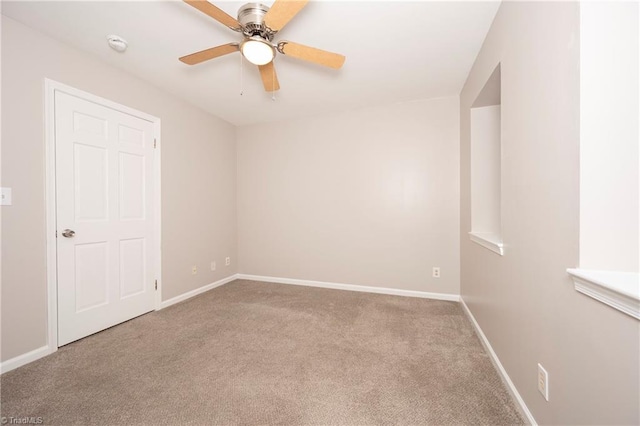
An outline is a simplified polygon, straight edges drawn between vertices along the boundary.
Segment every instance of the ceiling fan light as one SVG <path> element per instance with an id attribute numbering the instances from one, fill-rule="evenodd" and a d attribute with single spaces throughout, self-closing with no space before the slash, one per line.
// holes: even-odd
<path id="1" fill-rule="evenodd" d="M 275 56 L 275 50 L 269 43 L 257 37 L 253 37 L 244 41 L 241 45 L 241 51 L 244 57 L 250 62 L 256 65 L 264 65 L 272 61 Z"/>

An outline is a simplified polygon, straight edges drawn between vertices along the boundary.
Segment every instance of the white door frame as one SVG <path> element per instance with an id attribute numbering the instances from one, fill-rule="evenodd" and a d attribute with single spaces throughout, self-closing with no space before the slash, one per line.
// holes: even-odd
<path id="1" fill-rule="evenodd" d="M 161 165 L 161 120 L 156 117 L 49 79 L 44 78 L 45 153 L 46 216 L 47 272 L 48 324 L 47 345 L 51 354 L 58 349 L 57 285 L 56 202 L 55 135 L 55 92 L 59 91 L 139 118 L 153 123 L 155 144 L 154 155 L 154 192 L 153 196 L 154 208 L 154 244 L 153 253 L 155 279 L 157 280 L 157 289 L 155 296 L 155 310 L 160 309 L 161 299 Z"/>

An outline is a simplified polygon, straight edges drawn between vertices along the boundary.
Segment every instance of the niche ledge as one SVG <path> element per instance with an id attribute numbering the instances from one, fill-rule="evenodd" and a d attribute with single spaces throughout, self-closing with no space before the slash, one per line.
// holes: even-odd
<path id="1" fill-rule="evenodd" d="M 599 301 L 635 318 L 640 320 L 640 273 L 623 272 L 615 271 L 603 271 L 579 269 L 567 269 L 574 283 L 575 290 Z"/>
<path id="2" fill-rule="evenodd" d="M 500 255 L 504 255 L 504 249 L 503 244 L 501 240 L 497 235 L 489 233 L 469 232 L 470 240 Z"/>

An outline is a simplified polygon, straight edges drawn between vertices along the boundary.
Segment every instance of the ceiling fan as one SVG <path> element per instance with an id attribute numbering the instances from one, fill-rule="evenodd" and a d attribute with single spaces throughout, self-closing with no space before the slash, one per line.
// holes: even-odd
<path id="1" fill-rule="evenodd" d="M 238 18 L 235 19 L 222 10 L 205 0 L 183 0 L 188 4 L 233 30 L 242 33 L 244 39 L 238 43 L 230 43 L 207 49 L 179 58 L 184 64 L 193 65 L 228 54 L 239 51 L 250 62 L 258 66 L 265 90 L 270 92 L 280 89 L 273 62 L 277 52 L 282 54 L 339 70 L 345 60 L 345 56 L 292 42 L 288 41 L 281 41 L 273 43 L 274 36 L 307 4 L 309 0 L 275 0 L 271 8 L 259 3 L 249 3 L 241 7 L 238 11 Z"/>

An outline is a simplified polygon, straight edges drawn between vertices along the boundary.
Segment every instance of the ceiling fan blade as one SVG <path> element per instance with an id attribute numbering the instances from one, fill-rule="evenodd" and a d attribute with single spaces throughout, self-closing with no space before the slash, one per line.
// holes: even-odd
<path id="1" fill-rule="evenodd" d="M 282 29 L 301 9 L 305 7 L 309 0 L 276 0 L 267 13 L 264 18 L 266 25 L 274 31 L 278 31 Z"/>
<path id="2" fill-rule="evenodd" d="M 237 20 L 222 10 L 205 0 L 182 0 L 186 3 L 202 12 L 235 31 L 239 31 L 241 28 L 241 26 Z"/>
<path id="3" fill-rule="evenodd" d="M 190 65 L 194 65 L 218 57 L 231 53 L 238 51 L 239 47 L 238 43 L 231 43 L 203 50 L 192 54 L 181 57 L 179 60 L 184 63 Z"/>
<path id="4" fill-rule="evenodd" d="M 265 91 L 272 92 L 280 89 L 279 83 L 277 77 L 275 70 L 273 60 L 267 64 L 259 66 L 260 73 Z"/>
<path id="5" fill-rule="evenodd" d="M 278 51 L 286 55 L 332 68 L 337 69 L 341 68 L 346 59 L 344 55 L 334 53 L 311 47 L 287 41 L 283 41 L 278 44 Z"/>

